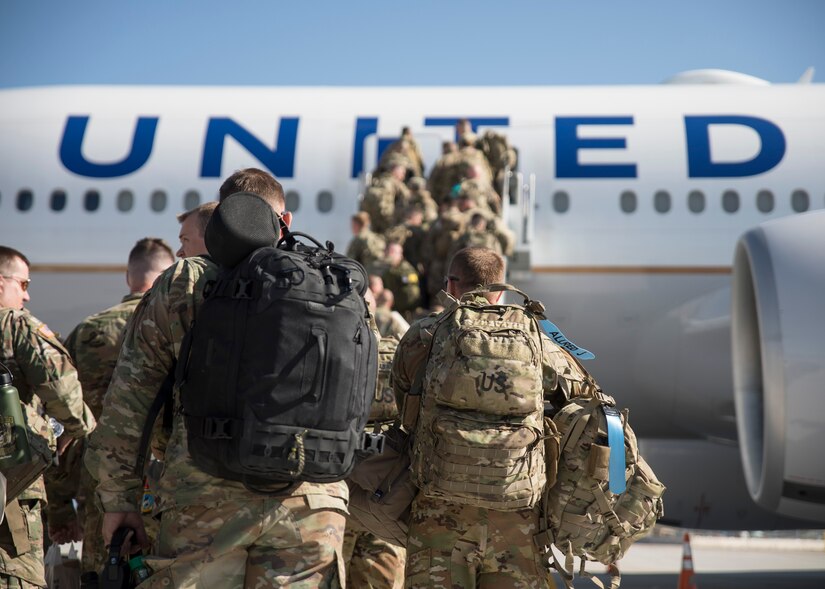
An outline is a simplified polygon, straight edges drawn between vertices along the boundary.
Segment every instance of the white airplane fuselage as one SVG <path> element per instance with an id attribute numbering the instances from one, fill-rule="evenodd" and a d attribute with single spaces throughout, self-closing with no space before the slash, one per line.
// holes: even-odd
<path id="1" fill-rule="evenodd" d="M 491 129 L 506 134 L 517 150 L 525 185 L 514 194 L 505 217 L 520 239 L 509 279 L 548 307 L 550 317 L 571 340 L 597 354 L 587 365 L 606 390 L 631 409 L 631 426 L 644 438 L 737 445 L 737 432 L 731 352 L 731 269 L 739 236 L 763 222 L 825 208 L 825 85 L 665 85 L 630 87 L 402 88 L 57 87 L 0 91 L 0 243 L 22 250 L 33 263 L 31 310 L 64 334 L 85 316 L 116 303 L 126 287 L 123 278 L 127 253 L 138 238 L 158 235 L 177 247 L 177 213 L 215 197 L 221 180 L 239 168 L 254 166 L 270 170 L 283 183 L 296 228 L 345 248 L 351 236 L 349 218 L 357 209 L 364 175 L 375 166 L 379 152 L 407 125 L 421 144 L 429 171 L 438 156 L 442 141 L 454 139 L 454 122 L 468 117 L 479 132 Z M 712 444 L 690 452 L 715 453 L 720 462 L 697 460 L 713 484 L 685 494 L 671 481 L 684 476 L 671 453 L 650 461 L 670 490 L 674 523 L 707 527 L 786 527 L 800 524 L 751 504 L 744 486 L 736 450 L 715 452 Z M 814 458 L 813 472 L 784 475 L 815 490 L 825 487 L 825 459 Z M 780 512 L 825 521 L 825 502 Z M 738 510 L 702 506 L 718 494 L 717 507 L 733 496 Z M 739 476 L 720 494 L 718 477 Z M 661 453 L 646 440 L 651 456 Z"/>

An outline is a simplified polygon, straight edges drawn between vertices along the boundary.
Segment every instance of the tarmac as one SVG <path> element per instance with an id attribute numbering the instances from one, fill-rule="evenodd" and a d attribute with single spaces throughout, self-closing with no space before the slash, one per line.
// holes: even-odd
<path id="1" fill-rule="evenodd" d="M 730 537 L 708 536 L 691 534 L 691 547 L 696 589 L 825 589 L 825 539 Z M 683 551 L 682 536 L 678 536 L 653 538 L 642 541 L 633 546 L 618 564 L 622 576 L 621 589 L 677 589 Z M 588 563 L 586 570 L 595 574 L 609 588 L 609 576 L 605 575 L 605 567 L 597 563 Z M 590 580 L 576 578 L 573 583 L 576 588 L 595 587 Z M 563 588 L 564 584 L 557 578 L 557 587 Z"/>

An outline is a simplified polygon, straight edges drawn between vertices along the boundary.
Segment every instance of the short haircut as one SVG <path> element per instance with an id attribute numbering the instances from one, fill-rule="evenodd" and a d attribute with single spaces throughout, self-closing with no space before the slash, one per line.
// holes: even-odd
<path id="1" fill-rule="evenodd" d="M 0 271 L 7 271 L 15 259 L 21 259 L 29 268 L 30 263 L 26 256 L 16 249 L 6 246 L 0 246 Z"/>
<path id="2" fill-rule="evenodd" d="M 459 250 L 453 257 L 449 266 L 449 274 L 458 278 L 457 284 L 459 291 L 468 292 L 476 288 L 504 281 L 504 260 L 499 254 L 489 248 L 474 246 Z"/>
<path id="3" fill-rule="evenodd" d="M 371 222 L 370 217 L 368 213 L 364 211 L 360 211 L 352 216 L 351 219 L 352 222 L 359 223 L 363 227 L 370 227 Z"/>
<path id="4" fill-rule="evenodd" d="M 177 220 L 182 224 L 189 217 L 193 215 L 197 216 L 200 235 L 204 235 L 206 227 L 214 211 L 218 207 L 218 202 L 214 201 L 209 201 L 183 213 L 177 214 Z"/>
<path id="5" fill-rule="evenodd" d="M 283 187 L 270 173 L 257 168 L 246 168 L 235 172 L 223 182 L 219 190 L 219 201 L 223 201 L 227 196 L 240 192 L 247 192 L 255 194 L 263 198 L 278 214 L 285 211 L 285 199 Z"/>
<path id="6" fill-rule="evenodd" d="M 137 242 L 130 252 L 128 260 L 128 273 L 135 275 L 144 275 L 161 272 L 175 261 L 175 256 L 173 250 L 162 238 L 146 237 Z"/>

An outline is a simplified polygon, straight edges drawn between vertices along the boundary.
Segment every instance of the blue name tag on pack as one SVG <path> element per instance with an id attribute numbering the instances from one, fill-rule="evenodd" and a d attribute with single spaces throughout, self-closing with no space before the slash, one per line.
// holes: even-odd
<path id="1" fill-rule="evenodd" d="M 542 319 L 539 322 L 546 335 L 560 346 L 568 351 L 579 360 L 590 360 L 596 358 L 593 353 L 576 345 L 565 336 L 557 326 L 547 319 Z"/>

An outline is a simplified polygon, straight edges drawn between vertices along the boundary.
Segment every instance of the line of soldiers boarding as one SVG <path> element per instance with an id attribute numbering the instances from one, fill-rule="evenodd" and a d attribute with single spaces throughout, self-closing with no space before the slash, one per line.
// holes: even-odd
<path id="1" fill-rule="evenodd" d="M 266 492 L 202 473 L 189 458 L 179 404 L 168 432 L 156 427 L 152 443 L 153 463 L 143 479 L 131 471 L 148 408 L 179 353 L 180 345 L 203 298 L 203 285 L 216 276 L 217 266 L 205 255 L 204 230 L 217 203 L 207 203 L 181 215 L 179 261 L 175 263 L 171 248 L 158 238 L 141 239 L 130 252 L 126 280 L 129 292 L 119 304 L 83 320 L 63 342 L 24 308 L 29 298 L 29 262 L 22 252 L 0 245 L 0 360 L 11 369 L 30 428 L 47 436 L 61 460 L 36 482 L 5 507 L 0 533 L 0 587 L 45 587 L 41 509 L 47 505 L 48 538 L 56 544 L 84 538 L 81 568 L 84 587 L 95 587 L 114 531 L 124 525 L 136 530 L 132 543 L 152 555 L 145 560 L 153 573 L 140 587 L 343 587 L 348 580 L 351 587 L 550 587 L 553 583 L 531 540 L 537 528 L 537 509 L 502 513 L 420 496 L 413 505 L 408 560 L 405 548 L 373 537 L 347 518 L 347 483 L 300 483 Z M 440 207 L 437 215 L 418 175 L 409 183 L 418 193 L 419 216 L 430 215 L 429 235 L 421 241 L 431 244 L 451 219 L 483 209 L 486 221 L 498 222 L 497 197 L 490 182 L 495 176 L 466 136 L 461 149 L 445 155 L 429 178 Z M 447 259 L 461 233 L 454 229 L 447 246 L 418 258 L 415 271 L 426 277 L 430 296 L 442 288 L 453 301 L 480 285 L 504 281 L 503 247 L 460 249 L 448 268 Z M 434 314 L 410 328 L 402 324 L 389 338 L 391 360 L 384 362 L 383 398 L 404 397 L 411 389 L 414 374 L 427 359 L 428 331 Z M 293 218 L 284 208 L 283 188 L 269 173 L 252 168 L 236 172 L 221 185 L 220 200 L 239 191 L 260 195 L 288 227 Z M 413 192 L 405 189 L 396 166 L 384 166 L 372 186 L 395 185 L 394 204 L 409 204 Z M 561 354 L 547 370 L 556 388 L 565 372 L 570 382 L 577 381 L 575 365 L 559 367 Z M 413 221 L 403 242 L 389 239 L 385 264 L 397 265 L 399 247 L 412 244 Z M 57 440 L 49 428 L 39 426 L 45 416 L 55 417 L 66 428 Z M 468 197 L 464 187 L 471 182 L 488 190 L 481 201 Z M 460 178 L 461 174 L 480 169 L 484 172 L 484 184 L 476 177 Z M 388 304 L 376 280 L 373 286 L 384 308 Z M 398 151 L 415 144 L 406 132 Z M 410 319 L 418 313 L 418 304 L 403 309 Z M 488 302 L 496 302 L 502 293 L 487 293 Z M 476 203 L 462 211 L 456 200 Z M 445 183 L 433 181 L 439 173 L 449 176 Z M 479 166 L 460 163 L 475 158 Z M 395 284 L 383 273 L 383 283 Z"/>
<path id="2" fill-rule="evenodd" d="M 359 212 L 350 219 L 353 237 L 345 253 L 363 264 L 371 274 L 381 279 L 384 287 L 394 294 L 394 309 L 408 321 L 423 316 L 423 309 L 437 308 L 436 296 L 442 288 L 447 263 L 458 250 L 471 246 L 485 247 L 507 257 L 513 253 L 515 237 L 502 220 L 502 195 L 506 170 L 516 168 L 517 154 L 503 135 L 490 131 L 479 137 L 473 132 L 469 121 L 462 119 L 456 125 L 458 143 L 444 142 L 442 155 L 427 178 L 419 146 L 408 128 L 403 128 L 401 137 L 384 151 L 363 195 Z M 384 336 L 388 333 L 385 320 L 378 324 Z"/>

